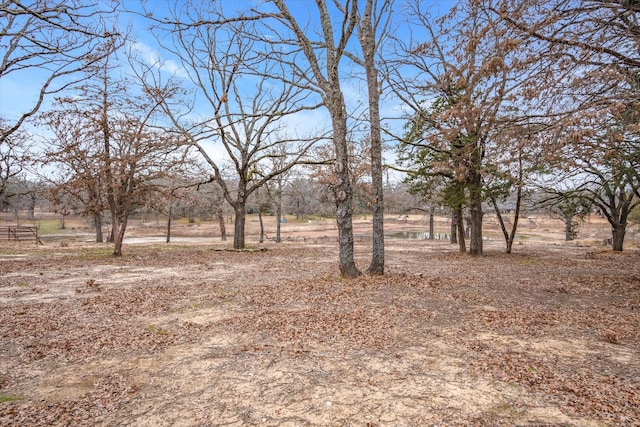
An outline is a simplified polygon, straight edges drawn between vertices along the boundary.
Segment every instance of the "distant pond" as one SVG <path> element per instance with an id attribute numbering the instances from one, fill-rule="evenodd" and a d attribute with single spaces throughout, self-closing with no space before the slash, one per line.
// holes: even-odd
<path id="1" fill-rule="evenodd" d="M 415 231 L 402 231 L 386 234 L 386 237 L 400 239 L 426 240 L 429 239 L 429 232 Z M 434 239 L 441 240 L 449 240 L 449 234 L 434 233 Z"/>

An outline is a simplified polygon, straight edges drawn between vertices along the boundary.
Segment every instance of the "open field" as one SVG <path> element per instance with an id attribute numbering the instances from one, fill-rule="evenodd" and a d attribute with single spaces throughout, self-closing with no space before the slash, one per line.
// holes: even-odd
<path id="1" fill-rule="evenodd" d="M 601 247 L 603 240 L 611 237 L 610 226 L 604 218 L 592 216 L 585 221 L 578 221 L 578 236 L 576 240 L 565 244 L 562 221 L 543 215 L 532 214 L 521 217 L 519 221 L 516 245 L 540 242 L 544 244 Z M 92 242 L 95 238 L 86 218 L 76 217 L 67 217 L 65 229 L 60 229 L 60 217 L 50 213 L 37 214 L 35 220 L 16 220 L 13 216 L 6 213 L 0 213 L 0 225 L 26 225 L 39 227 L 41 236 L 45 241 L 56 242 L 62 240 L 69 242 Z M 334 242 L 337 232 L 337 227 L 334 219 L 313 217 L 298 220 L 293 216 L 287 216 L 281 227 L 282 239 L 286 241 L 326 243 Z M 141 215 L 129 220 L 125 242 L 134 243 L 160 243 L 166 241 L 166 218 L 152 215 Z M 219 227 L 215 221 L 196 221 L 190 224 L 185 217 L 173 222 L 171 235 L 174 242 L 218 243 L 220 239 Z M 385 219 L 386 234 L 391 237 L 399 233 L 425 233 L 428 229 L 428 216 L 415 215 L 387 215 Z M 488 242 L 500 244 L 505 241 L 494 213 L 489 213 L 484 216 L 483 235 Z M 354 232 L 357 240 L 366 240 L 371 235 L 371 217 L 356 216 L 354 220 Z M 257 244 L 259 233 L 259 221 L 257 215 L 248 215 L 246 226 L 247 244 Z M 629 224 L 625 241 L 625 247 L 633 249 L 640 247 L 640 227 L 636 224 Z M 434 233 L 444 240 L 450 231 L 450 218 L 436 215 Z M 266 240 L 274 240 L 276 231 L 275 217 L 267 215 L 263 217 Z M 230 241 L 233 235 L 233 223 L 226 222 L 227 235 Z M 506 214 L 507 228 L 511 227 L 512 219 Z M 105 239 L 108 232 L 108 226 L 104 226 Z"/>
<path id="2" fill-rule="evenodd" d="M 584 228 L 580 242 L 564 244 L 561 231 L 549 219 L 523 223 L 522 237 L 511 255 L 503 254 L 499 236 L 486 242 L 486 256 L 478 258 L 461 255 L 446 241 L 387 239 L 387 276 L 342 280 L 337 273 L 337 247 L 331 238 L 335 225 L 329 221 L 283 223 L 285 243 L 255 243 L 256 222 L 250 220 L 249 244 L 254 251 L 222 251 L 231 244 L 214 238 L 214 225 L 181 225 L 172 244 L 148 243 L 162 237 L 162 224 L 135 223 L 122 258 L 110 257 L 111 246 L 86 243 L 92 236 L 80 226 L 44 235 L 44 247 L 28 242 L 0 245 L 0 425 L 121 425 L 142 426 L 275 425 L 438 426 L 477 425 L 640 426 L 640 254 L 633 234 L 624 253 L 615 254 L 599 243 L 609 229 L 598 221 Z M 388 219 L 388 232 L 425 230 L 423 219 Z M 371 252 L 365 242 L 356 244 L 357 262 L 364 270 Z M 367 220 L 357 223 L 356 234 L 366 236 Z M 488 223 L 488 235 L 498 231 Z M 443 221 L 435 232 L 447 230 Z M 146 237 L 147 243 L 132 244 Z"/>

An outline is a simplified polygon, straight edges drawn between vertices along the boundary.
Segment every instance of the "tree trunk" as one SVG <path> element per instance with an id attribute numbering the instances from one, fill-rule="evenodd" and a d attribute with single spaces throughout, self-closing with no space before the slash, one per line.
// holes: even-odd
<path id="1" fill-rule="evenodd" d="M 8 199 L 6 195 L 5 184 L 4 182 L 0 182 L 0 212 L 8 212 L 9 204 Z"/>
<path id="2" fill-rule="evenodd" d="M 498 219 L 501 230 L 505 239 L 507 249 L 506 252 L 510 254 L 509 241 L 509 234 L 506 228 L 506 226 L 495 197 L 492 194 L 490 197 L 495 212 Z"/>
<path id="3" fill-rule="evenodd" d="M 428 239 L 431 240 L 435 239 L 434 232 L 434 215 L 435 207 L 431 206 L 429 212 L 429 235 Z"/>
<path id="4" fill-rule="evenodd" d="M 632 200 L 635 198 L 633 194 L 628 197 L 624 197 L 624 193 L 621 192 L 621 201 L 620 199 L 616 205 L 616 197 L 614 192 L 610 197 L 610 209 L 607 218 L 612 227 L 612 247 L 613 251 L 619 252 L 623 251 L 624 242 L 629 215 L 633 209 Z"/>
<path id="5" fill-rule="evenodd" d="M 218 221 L 219 226 L 221 235 L 221 241 L 226 241 L 226 230 L 225 223 L 224 212 L 221 206 L 219 206 L 216 210 L 216 214 Z"/>
<path id="6" fill-rule="evenodd" d="M 478 255 L 482 255 L 483 251 L 482 228 L 483 215 L 482 206 L 482 188 L 481 177 L 479 173 L 475 171 L 470 171 L 469 190 L 469 203 L 470 225 L 470 238 L 469 253 L 474 256 Z"/>
<path id="7" fill-rule="evenodd" d="M 342 277 L 347 278 L 353 278 L 358 276 L 362 273 L 356 268 L 354 257 L 354 244 L 352 218 L 351 195 L 349 193 L 351 189 L 349 184 L 345 185 L 338 185 L 336 196 L 336 218 L 338 229 L 339 257 L 339 269 Z M 335 165 L 338 166 L 340 162 Z"/>
<path id="8" fill-rule="evenodd" d="M 506 253 L 512 253 L 512 247 L 514 242 L 518 224 L 519 222 L 519 216 L 521 207 L 522 191 L 522 184 L 518 189 L 517 195 L 516 206 L 513 223 L 512 229 L 507 245 Z"/>
<path id="9" fill-rule="evenodd" d="M 507 242 L 506 253 L 511 253 L 513 244 L 515 237 L 519 221 L 519 217 L 521 208 L 523 184 L 524 173 L 522 155 L 522 150 L 519 150 L 518 155 L 518 177 L 516 199 L 516 204 L 515 208 L 513 224 L 512 228 L 511 233 Z"/>
<path id="10" fill-rule="evenodd" d="M 507 240 L 506 245 L 505 253 L 510 254 L 512 253 L 512 248 L 514 240 L 514 235 L 513 235 Z"/>
<path id="11" fill-rule="evenodd" d="M 478 198 L 471 197 L 469 206 L 471 223 L 470 232 L 470 240 L 469 253 L 472 255 L 483 255 L 482 225 L 483 215 L 481 204 L 481 200 Z"/>
<path id="12" fill-rule="evenodd" d="M 259 243 L 264 243 L 264 227 L 261 209 L 259 209 L 259 220 L 260 230 Z"/>
<path id="13" fill-rule="evenodd" d="M 96 236 L 96 243 L 101 243 L 103 242 L 102 221 L 102 217 L 100 212 L 96 212 L 93 216 L 94 223 Z"/>
<path id="14" fill-rule="evenodd" d="M 572 216 L 569 216 L 564 218 L 565 232 L 565 241 L 571 241 L 575 238 L 573 237 L 574 233 L 574 225 Z"/>
<path id="15" fill-rule="evenodd" d="M 457 234 L 458 223 L 457 222 L 457 214 L 455 210 L 451 212 L 451 216 L 450 237 L 450 243 L 452 244 L 456 244 L 458 243 Z"/>
<path id="16" fill-rule="evenodd" d="M 372 188 L 373 192 L 372 211 L 372 256 L 370 265 L 367 270 L 368 274 L 379 275 L 383 275 L 385 266 L 384 217 L 383 186 L 383 177 L 381 156 L 381 141 L 376 142 L 378 146 L 375 150 L 372 137 Z"/>
<path id="17" fill-rule="evenodd" d="M 114 234 L 115 238 L 114 245 L 114 255 L 117 256 L 121 256 L 122 254 L 122 249 L 125 231 L 126 229 L 127 219 L 125 218 L 122 222 L 119 232 L 116 234 Z"/>
<path id="18" fill-rule="evenodd" d="M 507 231 L 505 223 L 499 208 L 495 197 L 491 195 L 491 201 L 497 216 L 506 244 L 506 248 L 505 252 L 509 254 L 512 252 L 512 248 L 515 237 L 516 232 L 519 219 L 519 214 L 521 205 L 522 187 L 523 186 L 519 186 L 517 192 L 516 206 L 514 215 L 514 219 L 511 231 L 509 232 Z"/>
<path id="19" fill-rule="evenodd" d="M 27 219 L 30 220 L 34 220 L 35 218 L 35 208 L 37 200 L 37 196 L 35 192 L 30 194 L 29 202 L 27 212 Z"/>
<path id="20" fill-rule="evenodd" d="M 623 248 L 626 231 L 626 223 L 620 223 L 613 227 L 612 228 L 612 250 L 618 252 L 622 252 Z"/>
<path id="21" fill-rule="evenodd" d="M 359 276 L 361 273 L 356 266 L 354 258 L 354 248 L 353 227 L 352 223 L 353 213 L 352 207 L 353 191 L 349 174 L 348 153 L 346 136 L 347 132 L 347 126 L 344 105 L 344 100 L 341 93 L 336 93 L 334 97 L 334 104 L 329 108 L 332 114 L 333 130 L 333 139 L 336 157 L 335 165 L 336 181 L 335 186 L 336 218 L 338 229 L 339 255 L 339 269 L 343 278 L 351 278 Z"/>
<path id="22" fill-rule="evenodd" d="M 166 237 L 166 243 L 170 243 L 171 235 L 172 214 L 172 203 L 169 207 L 168 214 L 167 222 Z"/>
<path id="23" fill-rule="evenodd" d="M 379 105 L 380 93 L 377 68 L 375 63 L 376 41 L 373 19 L 373 0 L 368 0 L 365 5 L 365 9 L 360 22 L 361 24 L 358 34 L 363 53 L 365 71 L 367 83 L 370 135 L 371 176 L 372 194 L 371 206 L 373 219 L 372 224 L 372 256 L 370 265 L 367 270 L 368 274 L 384 275 L 384 223 L 383 214 L 384 210 L 383 195 L 382 143 L 381 139 L 380 116 Z"/>
<path id="24" fill-rule="evenodd" d="M 117 215 L 112 220 L 112 228 L 114 248 L 113 255 L 116 256 L 122 256 L 122 248 L 124 235 L 127 221 L 126 216 L 121 222 Z"/>
<path id="25" fill-rule="evenodd" d="M 234 249 L 245 249 L 245 222 L 246 216 L 245 207 L 244 203 L 237 203 L 234 207 L 235 216 L 234 227 L 234 240 L 233 245 Z"/>
<path id="26" fill-rule="evenodd" d="M 466 252 L 466 248 L 465 235 L 464 224 L 463 211 L 462 206 L 458 206 L 456 213 L 456 218 L 458 233 L 458 238 L 459 250 L 462 254 Z"/>
<path id="27" fill-rule="evenodd" d="M 280 191 L 278 195 L 278 200 L 276 204 L 276 222 L 277 220 L 276 227 L 276 243 L 280 243 L 281 241 L 281 220 L 282 216 L 281 201 L 281 196 Z"/>

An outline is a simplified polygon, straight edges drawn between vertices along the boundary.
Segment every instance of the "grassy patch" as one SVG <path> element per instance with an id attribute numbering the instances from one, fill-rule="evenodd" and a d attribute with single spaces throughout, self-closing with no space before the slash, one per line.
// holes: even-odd
<path id="1" fill-rule="evenodd" d="M 160 328 L 153 325 L 148 325 L 150 326 L 145 327 L 145 331 L 150 333 L 162 335 L 169 335 L 169 331 L 163 328 Z"/>
<path id="2" fill-rule="evenodd" d="M 193 311 L 198 310 L 204 308 L 204 307 L 203 303 L 193 303 L 191 304 L 185 304 L 169 309 L 168 313 L 183 313 L 187 311 Z M 150 332 L 152 332 L 150 330 L 146 329 Z"/>
<path id="3" fill-rule="evenodd" d="M 78 259 L 85 260 L 93 260 L 106 258 L 111 257 L 113 253 L 113 249 L 112 245 L 98 248 L 84 248 L 77 251 L 76 255 Z"/>
<path id="4" fill-rule="evenodd" d="M 193 218 L 193 222 L 189 222 L 189 218 L 185 217 L 182 218 L 174 219 L 173 222 L 174 225 L 188 226 L 192 226 L 200 224 L 201 221 L 197 218 Z"/>
<path id="5" fill-rule="evenodd" d="M 0 403 L 3 403 L 16 401 L 20 399 L 18 396 L 7 394 L 0 394 Z"/>
<path id="6" fill-rule="evenodd" d="M 38 231 L 40 235 L 44 235 L 53 234 L 59 232 L 60 228 L 60 220 L 56 219 L 50 219 L 46 220 L 40 220 L 36 223 L 40 231 Z"/>

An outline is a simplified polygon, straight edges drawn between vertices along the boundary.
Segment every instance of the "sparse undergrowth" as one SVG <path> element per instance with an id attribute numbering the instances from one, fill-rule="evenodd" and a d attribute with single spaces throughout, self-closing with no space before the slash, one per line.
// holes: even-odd
<path id="1" fill-rule="evenodd" d="M 640 271 L 639 253 L 590 252 L 577 248 L 525 246 L 510 256 L 490 247 L 485 257 L 473 258 L 455 253 L 445 242 L 388 242 L 386 276 L 342 280 L 337 276 L 335 247 L 316 245 L 272 244 L 268 251 L 238 252 L 213 250 L 215 246 L 130 246 L 122 258 L 105 257 L 104 248 L 43 248 L 26 253 L 18 244 L 3 262 L 0 281 L 0 339 L 0 424 L 5 425 L 217 425 L 533 425 L 636 425 L 640 411 Z M 367 248 L 361 247 L 359 264 L 368 262 Z"/>

